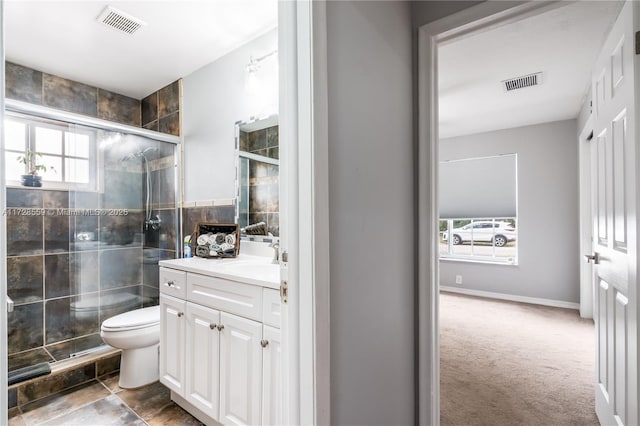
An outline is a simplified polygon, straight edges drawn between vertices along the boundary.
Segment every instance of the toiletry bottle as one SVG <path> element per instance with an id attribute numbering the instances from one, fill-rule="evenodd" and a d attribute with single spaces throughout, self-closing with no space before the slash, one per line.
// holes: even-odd
<path id="1" fill-rule="evenodd" d="M 184 238 L 183 253 L 184 258 L 190 258 L 192 257 L 191 240 L 191 236 L 187 236 Z"/>

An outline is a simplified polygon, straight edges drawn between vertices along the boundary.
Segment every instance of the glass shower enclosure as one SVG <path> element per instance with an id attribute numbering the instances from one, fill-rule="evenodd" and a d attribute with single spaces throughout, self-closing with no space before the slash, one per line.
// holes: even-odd
<path id="1" fill-rule="evenodd" d="M 78 124 L 63 116 L 54 118 L 22 113 L 5 112 L 5 146 L 7 253 L 7 280 L 8 294 L 15 304 L 14 311 L 8 314 L 8 362 L 10 371 L 44 362 L 54 362 L 81 355 L 103 345 L 100 335 L 100 324 L 109 317 L 135 309 L 158 304 L 158 260 L 176 258 L 179 218 L 177 206 L 179 138 L 127 126 L 113 125 L 99 120 Z M 23 158 L 32 151 L 42 179 L 42 186 L 27 186 L 22 178 L 34 166 Z"/>

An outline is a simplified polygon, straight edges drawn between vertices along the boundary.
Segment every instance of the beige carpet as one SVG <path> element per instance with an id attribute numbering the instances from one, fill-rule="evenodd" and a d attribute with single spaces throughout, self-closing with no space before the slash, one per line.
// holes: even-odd
<path id="1" fill-rule="evenodd" d="M 594 321 L 580 319 L 578 311 L 458 295 L 450 293 L 441 293 L 440 303 L 441 321 L 441 425 L 599 425 L 594 410 Z"/>

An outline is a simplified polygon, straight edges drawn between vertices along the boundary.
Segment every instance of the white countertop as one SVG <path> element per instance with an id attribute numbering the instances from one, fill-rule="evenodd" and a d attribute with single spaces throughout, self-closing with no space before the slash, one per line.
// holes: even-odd
<path id="1" fill-rule="evenodd" d="M 196 257 L 160 261 L 158 266 L 169 268 L 216 277 L 249 284 L 275 289 L 279 289 L 280 285 L 280 268 L 278 264 L 273 264 L 271 257 L 256 256 L 244 254 L 240 254 L 235 258 L 230 258 L 212 259 Z"/>

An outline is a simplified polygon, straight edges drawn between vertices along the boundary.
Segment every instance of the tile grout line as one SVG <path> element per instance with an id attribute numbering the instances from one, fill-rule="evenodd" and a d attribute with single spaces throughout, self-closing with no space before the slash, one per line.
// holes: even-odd
<path id="1" fill-rule="evenodd" d="M 115 396 L 126 408 L 134 414 L 135 414 L 137 418 L 139 418 L 142 423 L 148 426 L 149 426 L 149 422 L 148 424 L 142 417 L 141 418 L 137 411 L 132 408 L 118 396 L 119 395 L 114 393 L 113 396 Z"/>
<path id="2" fill-rule="evenodd" d="M 97 379 L 105 388 L 110 391 L 112 395 L 116 397 L 123 405 L 137 416 L 144 424 L 148 426 L 149 424 L 146 420 L 139 415 L 138 412 L 128 405 L 123 399 L 119 397 L 118 393 L 122 393 L 120 392 L 115 392 L 110 388 L 101 380 Z M 126 391 L 126 389 L 119 388 L 119 385 L 118 388 L 122 391 Z M 162 407 L 163 408 L 167 407 L 166 406 L 166 405 Z M 157 411 L 159 412 L 163 409 L 161 409 Z"/>
<path id="3" fill-rule="evenodd" d="M 114 393 L 113 395 L 128 409 L 136 415 L 143 423 L 145 425 L 149 426 L 149 423 L 144 419 L 132 408 L 121 398 L 116 394 Z"/>

